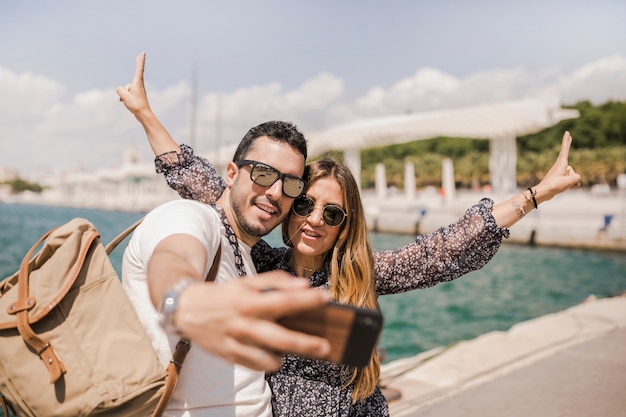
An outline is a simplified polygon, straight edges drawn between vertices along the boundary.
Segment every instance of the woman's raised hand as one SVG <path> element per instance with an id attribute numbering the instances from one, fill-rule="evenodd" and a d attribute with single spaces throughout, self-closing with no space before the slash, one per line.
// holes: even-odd
<path id="1" fill-rule="evenodd" d="M 580 186 L 581 177 L 569 164 L 568 160 L 570 147 L 573 139 L 567 130 L 563 136 L 560 152 L 555 163 L 536 187 L 537 197 L 538 203 L 550 200 L 556 195 L 572 187 Z"/>
<path id="2" fill-rule="evenodd" d="M 118 87 L 116 91 L 122 101 L 129 111 L 139 118 L 141 112 L 150 111 L 150 107 L 148 101 L 144 85 L 144 70 L 146 55 L 145 51 L 136 57 L 136 67 L 134 76 L 131 84 Z"/>

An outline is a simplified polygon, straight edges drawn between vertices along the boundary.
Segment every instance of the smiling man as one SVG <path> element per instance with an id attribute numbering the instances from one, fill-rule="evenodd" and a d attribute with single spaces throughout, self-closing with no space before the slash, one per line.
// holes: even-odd
<path id="1" fill-rule="evenodd" d="M 122 277 L 123 285 L 164 366 L 170 361 L 174 348 L 181 336 L 193 341 L 185 361 L 176 390 L 165 414 L 169 416 L 271 416 L 271 393 L 262 371 L 278 369 L 283 352 L 325 359 L 331 350 L 327 340 L 285 329 L 274 322 L 280 317 L 318 306 L 328 301 L 328 293 L 308 288 L 308 281 L 293 278 L 281 270 L 257 275 L 250 253 L 251 247 L 285 219 L 295 198 L 301 195 L 305 185 L 302 179 L 307 152 L 305 138 L 291 122 L 270 121 L 250 129 L 239 144 L 232 161 L 227 166 L 226 189 L 214 206 L 187 200 L 171 201 L 152 210 L 136 230 L 124 253 Z M 118 89 L 119 97 L 140 122 L 149 136 L 160 124 L 150 109 L 143 85 L 144 53 L 138 57 L 134 83 Z M 219 248 L 222 248 L 216 283 L 204 282 Z"/>

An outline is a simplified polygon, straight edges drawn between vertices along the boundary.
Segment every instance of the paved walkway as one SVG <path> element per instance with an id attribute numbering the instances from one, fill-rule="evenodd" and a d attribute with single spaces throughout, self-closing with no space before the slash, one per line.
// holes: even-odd
<path id="1" fill-rule="evenodd" d="M 562 417 L 626 417 L 626 296 L 587 301 L 564 311 L 515 325 L 507 332 L 493 332 L 445 349 L 435 350 L 384 365 L 382 383 L 388 390 L 399 392 L 400 398 L 390 401 L 391 417 Z"/>

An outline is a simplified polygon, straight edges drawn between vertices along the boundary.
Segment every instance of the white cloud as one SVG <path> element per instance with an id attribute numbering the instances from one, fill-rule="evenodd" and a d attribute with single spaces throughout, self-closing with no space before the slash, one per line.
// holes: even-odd
<path id="1" fill-rule="evenodd" d="M 17 74 L 5 68 L 0 68 L 0 130 L 0 142 L 2 146 L 0 165 L 18 168 L 28 165 L 31 160 L 41 161 L 37 159 L 40 147 L 41 139 L 37 133 L 44 114 L 57 106 L 62 98 L 64 90 L 60 84 L 53 80 L 27 72 L 21 74 Z"/>
<path id="2" fill-rule="evenodd" d="M 251 86 L 221 93 L 210 92 L 198 97 L 197 116 L 197 150 L 201 152 L 216 146 L 218 134 L 222 143 L 238 141 L 251 126 L 272 119 L 290 120 L 309 133 L 351 120 L 414 111 L 425 111 L 519 98 L 529 94 L 557 93 L 565 105 L 586 99 L 598 104 L 610 99 L 626 100 L 626 57 L 618 55 L 601 59 L 565 73 L 549 69 L 534 75 L 522 69 L 497 69 L 479 72 L 460 78 L 433 68 L 420 68 L 414 75 L 398 81 L 388 88 L 374 87 L 361 97 L 350 101 L 345 98 L 345 81 L 332 74 L 322 73 L 289 90 L 279 83 Z M 89 169 L 120 165 L 123 151 L 132 143 L 139 150 L 144 160 L 151 160 L 152 155 L 140 125 L 119 101 L 114 88 L 84 91 L 70 98 L 64 97 L 65 87 L 57 82 L 31 73 L 17 74 L 0 66 L 0 142 L 2 146 L 0 165 L 19 168 L 24 176 L 41 167 L 68 169 L 80 164 Z M 189 142 L 192 98 L 191 86 L 184 80 L 161 89 L 148 84 L 147 89 L 153 110 L 178 141 Z"/>
<path id="3" fill-rule="evenodd" d="M 24 120 L 38 113 L 47 108 L 50 104 L 59 99 L 63 92 L 63 87 L 56 81 L 27 72 L 21 74 L 17 74 L 8 69 L 0 67 L 0 91 L 2 91 L 0 102 L 0 111 L 3 115 L 3 125 L 19 123 Z"/>
<path id="4" fill-rule="evenodd" d="M 328 73 L 318 75 L 314 78 L 307 81 L 294 91 L 288 92 L 285 96 L 287 108 L 294 108 L 300 111 L 318 110 L 327 106 L 335 100 L 341 97 L 344 92 L 344 84 L 342 80 Z"/>
<path id="5" fill-rule="evenodd" d="M 626 100 L 626 57 L 616 55 L 599 60 L 588 64 L 559 79 L 554 88 L 564 101 L 572 103 L 582 99 L 587 99 L 596 104 L 600 104 L 609 100 Z"/>
<path id="6" fill-rule="evenodd" d="M 510 100 L 530 95 L 545 94 L 556 94 L 564 105 L 573 104 L 581 100 L 591 100 L 595 105 L 611 100 L 626 100 L 626 58 L 616 55 L 590 63 L 569 73 L 560 73 L 550 68 L 536 75 L 521 69 L 495 69 L 471 74 L 464 78 L 458 78 L 435 69 L 429 68 L 418 70 L 414 76 L 397 82 L 388 89 L 377 87 L 372 89 L 353 103 L 345 103 L 329 108 L 333 123 L 341 123 L 357 119 L 409 112 L 417 112 L 474 105 L 480 103 Z"/>
<path id="7" fill-rule="evenodd" d="M 321 116 L 332 103 L 340 98 L 344 92 L 343 81 L 330 74 L 320 74 L 292 90 L 287 90 L 279 83 L 273 83 L 262 86 L 255 86 L 238 89 L 230 93 L 217 94 L 211 93 L 204 96 L 200 102 L 198 114 L 198 137 L 215 138 L 217 129 L 216 122 L 219 116 L 221 122 L 219 144 L 240 140 L 246 132 L 251 127 L 262 122 L 275 119 L 292 121 L 303 129 L 309 128 L 319 125 Z M 214 144 L 218 142 L 214 139 L 210 141 L 204 140 L 205 144 Z"/>

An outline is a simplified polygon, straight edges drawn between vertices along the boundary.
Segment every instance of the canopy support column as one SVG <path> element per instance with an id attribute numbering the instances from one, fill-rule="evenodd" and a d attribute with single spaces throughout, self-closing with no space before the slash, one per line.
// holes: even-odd
<path id="1" fill-rule="evenodd" d="M 387 197 L 387 191 L 386 172 L 384 164 L 378 162 L 375 167 L 375 189 L 377 197 L 381 199 L 381 201 Z"/>
<path id="2" fill-rule="evenodd" d="M 413 162 L 408 161 L 405 162 L 404 179 L 404 193 L 407 198 L 412 199 L 415 197 L 416 191 L 415 170 L 415 167 Z"/>
<path id="3" fill-rule="evenodd" d="M 492 190 L 494 194 L 505 194 L 515 192 L 517 188 L 516 175 L 516 136 L 507 136 L 505 137 L 495 138 L 490 140 L 490 159 L 489 164 Z"/>
<path id="4" fill-rule="evenodd" d="M 346 149 L 344 152 L 344 161 L 346 165 L 350 170 L 354 177 L 360 192 L 361 190 L 361 168 L 360 149 L 351 148 L 353 149 Z"/>
<path id="5" fill-rule="evenodd" d="M 447 203 L 455 199 L 455 195 L 456 187 L 455 189 L 454 168 L 452 159 L 448 158 L 444 158 L 442 165 L 442 186 L 444 193 L 444 198 Z"/>

